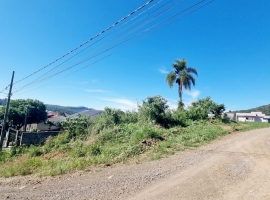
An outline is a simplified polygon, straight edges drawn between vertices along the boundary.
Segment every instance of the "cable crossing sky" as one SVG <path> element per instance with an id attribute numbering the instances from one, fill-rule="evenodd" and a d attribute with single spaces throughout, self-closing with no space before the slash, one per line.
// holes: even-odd
<path id="1" fill-rule="evenodd" d="M 105 59 L 119 51 L 130 47 L 129 42 L 135 42 L 135 40 L 142 40 L 148 37 L 170 25 L 212 3 L 214 0 L 210 1 L 204 0 L 198 1 L 198 2 L 187 7 L 178 9 L 183 0 L 176 1 L 172 0 L 167 1 L 161 0 L 157 2 L 150 7 L 146 8 L 153 0 L 146 3 L 115 23 L 77 47 L 45 66 L 23 78 L 13 84 L 13 85 L 30 78 L 48 68 L 49 70 L 28 83 L 24 85 L 17 87 L 16 91 L 12 93 L 14 94 L 23 92 L 24 93 L 46 86 L 47 84 L 25 91 L 26 88 L 39 85 L 41 83 L 49 80 L 83 64 L 91 60 L 92 62 L 68 74 L 65 74 L 61 79 L 93 65 Z M 122 24 L 121 22 L 133 15 L 134 17 Z M 64 61 L 56 66 L 53 65 L 60 60 Z M 74 52 L 82 47 L 86 47 L 77 53 Z M 150 32 L 147 36 L 143 34 Z M 98 37 L 100 39 L 92 41 Z M 103 37 L 99 37 L 102 35 L 103 33 Z M 127 46 L 121 46 L 125 44 Z M 49 67 L 53 67 L 50 70 Z M 1 92 L 5 90 L 4 88 Z"/>

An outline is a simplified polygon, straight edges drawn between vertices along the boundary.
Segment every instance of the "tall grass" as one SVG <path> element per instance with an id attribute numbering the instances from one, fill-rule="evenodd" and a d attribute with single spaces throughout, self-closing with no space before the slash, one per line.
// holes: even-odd
<path id="1" fill-rule="evenodd" d="M 7 177 L 19 175 L 35 174 L 40 176 L 57 175 L 72 172 L 76 170 L 87 170 L 94 166 L 109 166 L 118 163 L 125 163 L 135 160 L 138 162 L 143 159 L 158 159 L 173 154 L 186 148 L 200 146 L 216 139 L 233 131 L 242 131 L 266 127 L 270 127 L 270 124 L 264 123 L 239 123 L 227 121 L 225 123 L 220 119 L 213 120 L 210 124 L 208 119 L 193 120 L 189 117 L 195 110 L 187 111 L 184 110 L 172 111 L 167 110 L 165 99 L 158 97 L 156 98 L 148 98 L 140 108 L 138 112 L 133 111 L 125 113 L 119 110 L 106 108 L 102 115 L 94 119 L 85 116 L 81 116 L 75 119 L 70 119 L 63 123 L 63 132 L 56 137 L 52 138 L 48 138 L 44 145 L 39 146 L 21 147 L 15 147 L 9 152 L 0 151 L 0 176 Z M 224 129 L 224 126 L 229 127 L 229 129 Z"/>

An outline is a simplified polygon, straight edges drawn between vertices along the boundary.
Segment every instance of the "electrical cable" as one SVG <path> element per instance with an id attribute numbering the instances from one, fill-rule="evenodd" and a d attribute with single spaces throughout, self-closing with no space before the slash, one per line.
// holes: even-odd
<path id="1" fill-rule="evenodd" d="M 167 21 L 192 8 L 196 6 L 205 1 L 206 0 L 201 0 L 203 1 L 198 2 L 178 13 L 155 25 L 147 29 L 146 29 L 140 33 L 133 37 L 128 39 L 128 40 L 121 42 L 123 43 L 127 42 L 129 40 L 133 39 L 133 38 L 138 36 L 152 29 L 157 26 L 158 26 L 163 23 Z M 208 2 L 205 4 L 197 8 L 198 9 L 193 10 L 180 18 L 179 18 L 168 24 L 167 24 L 159 29 L 152 33 L 147 35 L 146 37 L 148 37 L 153 34 L 176 22 L 185 17 L 201 9 L 206 6 L 215 1 L 216 0 L 211 0 L 213 1 Z M 78 69 L 78 70 L 58 79 L 59 80 L 75 73 L 92 65 L 95 64 L 100 61 L 103 60 L 108 57 L 114 54 L 116 52 L 114 52 L 102 58 L 95 62 L 80 69 Z M 26 93 L 37 89 L 41 87 L 39 87 L 22 93 Z M 41 86 L 42 87 L 46 86 L 48 84 Z M 67 68 L 65 71 L 68 70 Z M 54 76 L 57 74 L 53 75 Z"/>
<path id="2" fill-rule="evenodd" d="M 174 17 L 175 17 L 180 14 L 188 10 L 205 1 L 206 0 L 202 0 L 202 1 L 196 3 L 180 12 L 179 12 L 176 14 L 159 23 L 158 23 L 155 25 L 147 29 L 146 29 L 140 33 L 134 36 L 133 37 L 126 40 L 117 45 L 112 47 L 109 49 L 105 50 L 105 52 L 111 49 L 117 47 L 115 46 L 119 46 L 119 45 L 128 41 L 140 35 L 145 32 L 146 32 L 163 23 Z M 76 66 L 77 65 L 73 66 L 72 66 L 57 73 L 53 75 L 43 79 L 41 81 L 55 76 Z M 82 62 L 78 64 L 80 64 L 85 61 L 80 61 Z M 192 11 L 191 13 L 195 12 L 196 11 Z M 102 52 L 98 54 L 104 53 L 104 52 Z M 209 1 L 208 5 L 210 3 Z"/>
<path id="3" fill-rule="evenodd" d="M 99 36 L 100 35 L 104 33 L 112 28 L 118 24 L 134 14 L 135 13 L 142 9 L 152 2 L 154 0 L 150 0 L 144 4 L 133 11 L 127 15 L 116 22 L 99 33 L 86 41 L 80 45 L 76 47 L 62 56 L 45 66 L 36 71 L 25 77 L 19 80 L 14 83 L 13 84 L 13 85 L 22 81 L 26 79 L 43 70 L 53 64 L 67 56 L 88 43 Z M 9 87 L 9 86 L 10 85 L 6 86 Z M 1 93 L 3 91 L 2 89 Z"/>
<path id="4" fill-rule="evenodd" d="M 93 56 L 88 57 L 83 60 L 64 70 L 58 72 L 54 75 L 49 76 L 40 80 L 36 80 L 20 88 L 20 90 L 28 86 L 41 81 L 46 80 L 58 74 L 68 70 L 78 65 L 83 63 L 84 62 L 97 56 L 117 46 L 119 46 L 119 44 L 115 45 L 113 47 L 105 49 L 105 48 L 106 47 L 102 48 L 106 50 L 101 50 Z M 154 17 L 150 19 L 146 22 L 144 24 L 140 25 L 134 29 L 124 35 L 121 36 L 120 39 L 123 38 L 124 38 L 125 35 L 128 35 L 132 33 L 140 28 L 141 28 L 149 23 L 155 19 L 159 17 L 173 8 L 177 6 L 184 1 L 182 0 L 179 1 L 173 5 L 171 7 L 167 8 L 160 13 L 155 16 Z M 107 44 L 107 46 L 110 46 L 110 44 Z M 117 39 L 117 36 L 116 38 L 114 39 Z M 18 92 L 18 91 L 19 90 L 15 91 Z M 122 43 L 121 41 L 120 44 Z M 126 42 L 125 40 L 124 42 Z M 119 35 L 118 37 L 119 38 Z"/>
<path id="5" fill-rule="evenodd" d="M 49 71 L 42 75 L 37 78 L 30 83 L 26 85 L 32 85 L 30 84 L 34 83 L 40 78 L 51 72 L 59 67 L 63 64 L 75 57 L 87 49 L 103 39 L 107 37 L 111 34 L 113 33 L 114 32 L 110 33 L 103 37 L 97 41 L 95 41 L 95 43 L 87 47 L 74 55 L 70 58 L 66 60 Z M 146 10 L 141 13 L 137 16 L 136 16 L 129 21 L 119 27 L 118 29 L 114 30 L 115 31 L 119 29 L 128 23 L 144 13 L 145 12 L 149 10 L 164 0 L 161 0 Z M 24 86 L 19 89 L 25 88 Z M 154 13 L 157 9 L 154 11 L 153 11 Z M 168 2 L 173 1 L 171 0 Z M 160 8 L 159 6 L 158 10 Z"/>

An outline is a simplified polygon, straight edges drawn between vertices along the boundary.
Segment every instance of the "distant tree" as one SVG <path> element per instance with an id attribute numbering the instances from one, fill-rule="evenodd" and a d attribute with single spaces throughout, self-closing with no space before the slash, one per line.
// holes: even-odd
<path id="1" fill-rule="evenodd" d="M 243 110 L 231 111 L 234 112 L 243 112 L 247 113 L 252 112 L 261 112 L 269 116 L 270 116 L 270 104 L 266 105 L 260 106 L 259 107 L 253 108 L 247 110 Z"/>
<path id="2" fill-rule="evenodd" d="M 192 103 L 190 107 L 187 110 L 187 114 L 189 119 L 196 120 L 200 120 L 207 119 L 209 113 L 215 114 L 216 119 L 217 118 L 220 118 L 222 113 L 225 111 L 225 107 L 224 104 L 218 104 L 211 100 L 211 97 L 207 97 L 203 99 L 199 99 L 198 101 Z"/>
<path id="3" fill-rule="evenodd" d="M 151 97 L 146 97 L 148 98 L 144 101 L 143 101 L 142 105 L 138 105 L 138 109 L 139 119 L 143 121 L 149 121 L 163 125 L 166 124 L 167 117 L 168 111 L 169 106 L 167 104 L 167 100 L 163 98 L 160 96 L 155 96 Z"/>
<path id="4" fill-rule="evenodd" d="M 198 75 L 197 71 L 195 68 L 189 67 L 188 68 L 186 64 L 187 62 L 188 61 L 185 59 L 180 60 L 175 60 L 175 61 L 172 65 L 174 71 L 170 72 L 166 77 L 166 80 L 171 89 L 172 88 L 175 81 L 178 85 L 178 92 L 180 100 L 178 104 L 178 108 L 183 106 L 182 98 L 183 88 L 190 90 L 191 90 L 191 86 L 194 85 L 195 87 L 195 79 L 193 75 Z"/>
<path id="5" fill-rule="evenodd" d="M 47 119 L 47 114 L 45 105 L 41 101 L 29 99 L 25 100 L 23 99 L 20 99 L 16 100 L 11 100 L 10 103 L 8 118 L 8 122 L 10 126 L 16 126 L 19 128 L 23 126 L 26 112 L 26 108 L 28 107 L 28 113 L 27 122 L 28 124 L 37 123 L 44 121 Z M 5 107 L 1 107 L 0 110 L 0 120 L 4 119 Z"/>
<path id="6" fill-rule="evenodd" d="M 7 99 L 0 99 L 0 106 L 2 106 L 6 105 L 7 101 Z"/>

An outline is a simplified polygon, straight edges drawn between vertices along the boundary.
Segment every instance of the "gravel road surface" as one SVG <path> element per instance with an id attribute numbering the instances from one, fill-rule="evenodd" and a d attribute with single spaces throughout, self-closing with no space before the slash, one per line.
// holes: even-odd
<path id="1" fill-rule="evenodd" d="M 108 199 L 153 200 L 182 199 L 186 200 L 209 199 L 238 199 L 252 200 L 261 199 L 270 199 L 270 128 L 267 128 L 229 135 L 197 149 L 191 149 L 160 160 L 136 164 L 124 165 L 104 168 L 90 172 L 78 172 L 61 176 L 53 177 L 44 177 L 40 178 L 32 176 L 6 178 L 0 178 L 0 199 L 44 199 L 48 200 L 53 199 L 88 199 Z"/>

